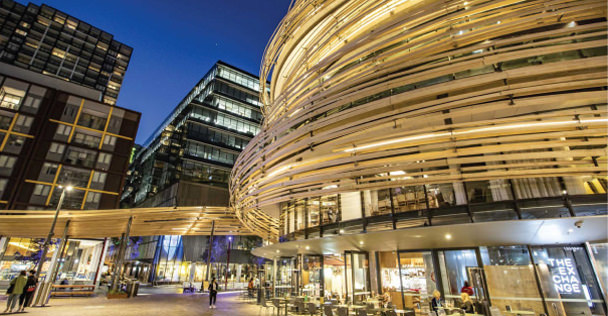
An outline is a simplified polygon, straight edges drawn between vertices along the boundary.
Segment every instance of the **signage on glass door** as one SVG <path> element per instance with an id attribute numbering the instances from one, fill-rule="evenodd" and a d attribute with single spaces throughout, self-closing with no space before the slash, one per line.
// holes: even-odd
<path id="1" fill-rule="evenodd" d="M 581 285 L 579 277 L 572 260 L 573 259 L 567 258 L 563 259 L 547 259 L 552 268 L 552 279 L 556 290 L 561 294 L 565 294 L 582 293 Z"/>

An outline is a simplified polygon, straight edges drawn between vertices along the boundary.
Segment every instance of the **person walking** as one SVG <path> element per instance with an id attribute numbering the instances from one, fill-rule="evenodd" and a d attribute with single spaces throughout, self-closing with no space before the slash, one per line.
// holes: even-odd
<path id="1" fill-rule="evenodd" d="M 213 278 L 208 288 L 209 292 L 210 304 L 210 309 L 214 309 L 216 308 L 215 303 L 216 305 L 217 295 L 217 294 L 219 287 L 218 283 L 217 283 L 215 278 Z"/>
<path id="2" fill-rule="evenodd" d="M 13 279 L 10 283 L 9 288 L 7 291 L 8 297 L 7 302 L 7 306 L 3 313 L 12 312 L 16 304 L 19 299 L 19 296 L 23 293 L 27 280 L 26 275 L 26 271 L 24 270 L 20 272 L 19 276 Z"/>
<path id="3" fill-rule="evenodd" d="M 33 295 L 36 289 L 37 284 L 37 280 L 35 276 L 36 272 L 35 270 L 30 270 L 27 279 L 23 292 L 19 298 L 19 300 L 20 312 L 24 312 L 25 308 L 29 306 Z"/>
<path id="4" fill-rule="evenodd" d="M 248 292 L 249 298 L 253 298 L 254 296 L 254 280 L 255 279 L 251 278 L 248 284 Z"/>

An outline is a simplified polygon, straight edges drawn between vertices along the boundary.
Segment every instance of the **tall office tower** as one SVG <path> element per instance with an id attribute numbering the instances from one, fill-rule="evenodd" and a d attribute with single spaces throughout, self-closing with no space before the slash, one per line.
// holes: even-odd
<path id="1" fill-rule="evenodd" d="M 67 14 L 46 5 L 39 6 L 30 3 L 26 6 L 11 0 L 5 0 L 0 3 L 0 61 L 47 75 L 56 77 L 88 87 L 102 92 L 102 97 L 99 101 L 110 104 L 115 104 L 132 52 L 132 48 L 113 39 L 112 35 Z"/>
<path id="2" fill-rule="evenodd" d="M 176 107 L 136 154 L 128 173 L 128 179 L 121 199 L 123 207 L 196 206 L 228 206 L 229 201 L 228 184 L 231 169 L 237 156 L 259 129 L 262 117 L 259 99 L 259 82 L 256 76 L 219 61 L 211 69 Z M 142 238 L 141 246 L 149 251 L 140 251 L 138 256 L 127 258 L 125 268 L 126 274 L 145 281 L 166 282 L 190 282 L 197 283 L 205 279 L 207 258 L 209 238 L 205 236 L 157 236 Z M 218 278 L 221 282 L 228 275 L 229 282 L 228 287 L 237 288 L 244 286 L 246 278 L 255 276 L 257 264 L 250 254 L 250 249 L 261 245 L 260 237 L 238 236 L 229 243 L 225 236 L 214 238 L 210 275 Z M 226 250 L 230 248 L 230 268 L 227 275 L 225 270 Z"/>
<path id="3" fill-rule="evenodd" d="M 219 61 L 212 68 L 196 85 L 171 113 L 137 153 L 129 171 L 129 178 L 122 197 L 123 206 L 195 206 L 199 205 L 218 206 L 228 205 L 228 180 L 233 163 L 240 152 L 254 135 L 258 132 L 262 117 L 258 96 L 259 82 L 255 76 Z"/>

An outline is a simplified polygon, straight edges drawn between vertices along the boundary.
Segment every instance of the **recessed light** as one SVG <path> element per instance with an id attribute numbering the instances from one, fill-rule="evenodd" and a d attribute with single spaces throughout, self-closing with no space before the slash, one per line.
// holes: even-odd
<path id="1" fill-rule="evenodd" d="M 305 248 L 306 250 L 310 250 L 310 246 L 306 246 Z"/>
<path id="2" fill-rule="evenodd" d="M 447 234 L 446 233 L 445 238 L 448 240 L 452 239 L 452 235 L 451 234 Z"/>
<path id="3" fill-rule="evenodd" d="M 362 241 L 360 241 L 359 244 L 362 245 L 365 243 Z"/>
<path id="4" fill-rule="evenodd" d="M 340 229 L 339 232 L 340 234 L 344 234 L 345 230 L 344 232 L 344 229 Z"/>
<path id="5" fill-rule="evenodd" d="M 279 251 L 277 248 L 276 253 L 280 253 L 280 249 Z"/>

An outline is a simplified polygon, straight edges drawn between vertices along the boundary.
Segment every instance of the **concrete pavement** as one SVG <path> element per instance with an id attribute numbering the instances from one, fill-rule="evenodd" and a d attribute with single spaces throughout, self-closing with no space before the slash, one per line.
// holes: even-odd
<path id="1" fill-rule="evenodd" d="M 242 316 L 257 315 L 260 311 L 257 305 L 244 302 L 238 299 L 238 294 L 232 293 L 218 294 L 217 309 L 209 309 L 209 299 L 207 294 L 156 294 L 144 293 L 144 295 L 129 299 L 115 299 L 109 300 L 101 295 L 90 298 L 53 298 L 48 307 L 33 307 L 26 309 L 26 313 L 3 314 L 1 315 L 54 316 L 93 316 L 104 315 L 147 316 L 152 315 L 175 316 L 181 315 L 194 316 L 208 316 L 219 315 Z M 0 301 L 5 305 L 7 301 Z M 0 306 L 2 311 L 5 306 Z"/>

